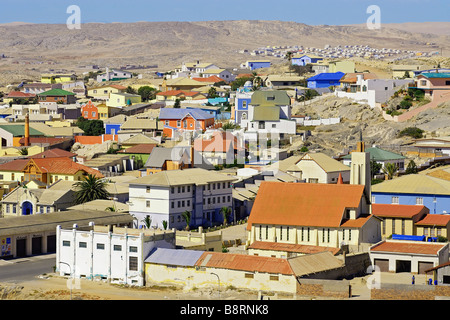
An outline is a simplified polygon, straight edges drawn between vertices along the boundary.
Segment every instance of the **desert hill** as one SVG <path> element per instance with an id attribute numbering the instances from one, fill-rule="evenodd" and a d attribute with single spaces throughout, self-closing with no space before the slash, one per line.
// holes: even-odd
<path id="1" fill-rule="evenodd" d="M 94 64 L 115 66 L 119 64 L 156 64 L 162 69 L 173 68 L 182 62 L 196 59 L 212 61 L 224 67 L 235 67 L 250 57 L 236 52 L 242 49 L 255 49 L 262 46 L 289 45 L 298 45 L 320 47 L 327 45 L 368 45 L 372 47 L 417 50 L 430 50 L 426 44 L 432 42 L 450 50 L 450 35 L 441 33 L 427 34 L 409 32 L 407 27 L 394 29 L 390 27 L 372 31 L 363 26 L 311 26 L 300 23 L 284 21 L 240 21 L 165 22 L 106 23 L 94 23 L 82 24 L 81 29 L 68 29 L 65 24 L 0 24 L 0 53 L 11 57 L 12 61 L 36 64 L 52 62 L 67 66 L 77 66 L 81 64 Z"/>

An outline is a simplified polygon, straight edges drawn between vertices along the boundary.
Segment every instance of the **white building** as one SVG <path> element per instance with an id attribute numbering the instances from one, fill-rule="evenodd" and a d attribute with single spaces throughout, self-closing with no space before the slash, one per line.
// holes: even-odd
<path id="1" fill-rule="evenodd" d="M 246 129 L 249 132 L 256 132 L 259 134 L 269 134 L 273 133 L 280 134 L 281 138 L 285 134 L 296 135 L 296 121 L 291 119 L 291 100 L 287 93 L 283 91 L 276 91 L 269 90 L 265 91 L 257 91 L 253 93 L 248 109 L 248 116 L 246 121 L 242 115 L 241 120 L 241 127 Z"/>
<path id="2" fill-rule="evenodd" d="M 338 90 L 335 91 L 335 95 L 339 97 L 346 97 L 354 100 L 360 103 L 366 103 L 372 108 L 389 100 L 397 90 L 411 82 L 411 80 L 389 79 L 364 79 L 364 74 L 359 74 L 355 85 L 350 88 L 350 92 Z"/>
<path id="3" fill-rule="evenodd" d="M 162 171 L 151 175 L 136 179 L 129 184 L 130 196 L 129 202 L 131 214 L 136 217 L 135 227 L 142 225 L 145 218 L 149 216 L 152 226 L 161 227 L 166 223 L 168 228 L 181 229 L 187 227 L 182 214 L 186 211 L 191 213 L 190 227 L 219 224 L 224 221 L 220 212 L 222 207 L 232 208 L 232 182 L 236 179 L 213 171 L 197 168 L 190 169 Z"/>
<path id="4" fill-rule="evenodd" d="M 113 282 L 140 286 L 144 285 L 144 261 L 154 248 L 175 248 L 175 231 L 147 230 L 140 230 L 125 228 L 114 228 L 110 230 L 109 226 L 95 226 L 89 231 L 73 229 L 63 229 L 58 225 L 56 237 L 56 269 L 61 276 L 70 275 L 74 278 L 101 279 Z"/>

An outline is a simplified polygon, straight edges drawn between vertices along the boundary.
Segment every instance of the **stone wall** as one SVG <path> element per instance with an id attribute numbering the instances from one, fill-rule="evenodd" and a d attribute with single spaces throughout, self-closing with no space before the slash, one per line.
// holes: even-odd
<path id="1" fill-rule="evenodd" d="M 324 297 L 334 298 L 345 299 L 349 298 L 351 291 L 350 283 L 345 280 L 326 280 L 304 279 L 298 279 L 297 292 L 298 297 L 299 296 Z"/>
<path id="2" fill-rule="evenodd" d="M 371 289 L 371 300 L 434 300 L 438 297 L 450 297 L 450 286 L 421 285 L 386 284 L 379 288 L 375 288 Z"/>

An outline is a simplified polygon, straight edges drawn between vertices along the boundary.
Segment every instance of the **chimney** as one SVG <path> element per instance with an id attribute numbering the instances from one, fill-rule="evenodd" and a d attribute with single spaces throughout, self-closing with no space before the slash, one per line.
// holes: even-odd
<path id="1" fill-rule="evenodd" d="M 25 121 L 24 134 L 25 135 L 24 142 L 24 146 L 29 146 L 30 144 L 30 138 L 29 121 L 29 113 L 27 113 L 25 117 Z"/>

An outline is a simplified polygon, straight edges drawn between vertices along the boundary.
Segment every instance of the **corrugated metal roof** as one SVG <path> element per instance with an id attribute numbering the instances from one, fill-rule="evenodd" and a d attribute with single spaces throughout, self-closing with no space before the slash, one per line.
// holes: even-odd
<path id="1" fill-rule="evenodd" d="M 439 251 L 445 247 L 449 243 L 444 243 L 436 244 L 438 243 L 416 242 L 409 242 L 402 240 L 394 240 L 390 241 L 384 241 L 375 245 L 370 248 L 370 252 L 378 252 L 397 253 L 416 254 L 437 255 Z"/>
<path id="2" fill-rule="evenodd" d="M 189 266 L 194 267 L 199 258 L 201 257 L 204 251 L 192 250 L 178 249 L 157 248 L 150 253 L 150 255 L 143 261 L 147 263 L 170 265 L 183 266 Z"/>
<path id="3" fill-rule="evenodd" d="M 198 109 L 188 109 L 168 108 L 161 108 L 160 110 L 159 119 L 162 120 L 181 120 L 190 115 L 196 120 L 204 120 L 214 118 L 214 117 L 215 116 L 208 112 Z"/>
<path id="4" fill-rule="evenodd" d="M 197 261 L 196 266 L 203 267 L 208 267 L 255 272 L 278 274 L 293 275 L 294 273 L 291 267 L 286 259 L 239 254 L 211 252 L 203 252 L 203 253 L 199 260 Z"/>
<path id="5" fill-rule="evenodd" d="M 305 254 L 311 254 L 326 251 L 328 251 L 335 255 L 341 250 L 338 248 L 328 247 L 309 245 L 296 244 L 276 242 L 255 241 L 247 248 L 251 249 L 268 250 L 278 251 L 293 252 Z"/>
<path id="6" fill-rule="evenodd" d="M 379 217 L 396 217 L 411 218 L 421 213 L 429 213 L 429 209 L 422 205 L 410 205 L 388 204 L 372 204 L 372 214 Z"/>
<path id="7" fill-rule="evenodd" d="M 323 251 L 325 252 L 314 253 L 287 259 L 292 269 L 297 277 L 303 276 L 316 273 L 340 268 L 344 267 L 345 263 L 337 258 L 329 251 Z"/>
<path id="8" fill-rule="evenodd" d="M 372 193 L 400 193 L 421 194 L 444 195 L 450 195 L 450 181 L 445 180 L 421 174 L 410 174 L 406 175 L 379 183 L 372 186 Z"/>
<path id="9" fill-rule="evenodd" d="M 372 148 L 367 148 L 364 150 L 370 154 L 370 159 L 372 160 L 379 161 L 396 160 L 401 159 L 403 159 L 407 158 L 405 157 L 400 154 L 395 153 L 375 147 L 370 147 Z M 350 154 L 343 157 L 341 158 L 344 159 L 351 159 L 351 154 Z"/>
<path id="10" fill-rule="evenodd" d="M 335 73 L 321 73 L 307 79 L 307 81 L 336 81 L 341 79 L 345 74 L 346 73 L 341 72 L 337 72 Z"/>

